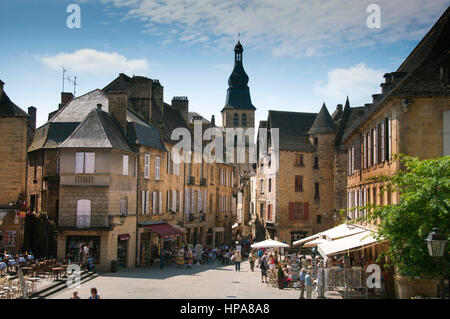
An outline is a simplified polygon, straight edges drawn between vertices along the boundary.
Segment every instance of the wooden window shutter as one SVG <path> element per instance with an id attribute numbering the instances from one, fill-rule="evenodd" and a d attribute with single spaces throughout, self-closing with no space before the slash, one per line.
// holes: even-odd
<path id="1" fill-rule="evenodd" d="M 289 202 L 289 218 L 290 220 L 294 220 L 294 204 L 293 202 Z"/>
<path id="2" fill-rule="evenodd" d="M 141 194 L 141 214 L 145 214 L 145 191 L 142 191 Z"/>
<path id="3" fill-rule="evenodd" d="M 145 214 L 149 214 L 150 197 L 150 192 L 148 191 L 146 191 L 145 204 Z"/>
<path id="4" fill-rule="evenodd" d="M 309 220 L 309 204 L 310 203 L 306 202 L 304 204 L 304 220 Z"/>

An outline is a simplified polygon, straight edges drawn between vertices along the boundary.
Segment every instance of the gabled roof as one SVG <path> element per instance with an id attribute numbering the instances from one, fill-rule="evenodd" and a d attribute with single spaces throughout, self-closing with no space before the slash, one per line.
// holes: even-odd
<path id="1" fill-rule="evenodd" d="M 330 115 L 326 107 L 325 103 L 324 103 L 319 113 L 315 119 L 314 122 L 308 132 L 308 134 L 322 134 L 335 133 L 336 129 L 336 128 Z"/>
<path id="2" fill-rule="evenodd" d="M 164 151 L 167 151 L 162 142 L 158 129 L 153 126 L 148 125 L 144 125 L 134 122 L 127 122 L 128 127 L 127 130 L 128 140 L 130 144 L 136 144 L 145 146 L 150 147 Z"/>
<path id="3" fill-rule="evenodd" d="M 52 122 L 82 122 L 92 109 L 96 109 L 98 104 L 102 104 L 102 110 L 108 112 L 108 105 L 109 105 L 107 96 L 99 89 L 94 90 L 76 98 L 69 102 L 59 110 L 52 117 L 49 121 Z"/>
<path id="4" fill-rule="evenodd" d="M 290 112 L 269 110 L 268 121 L 268 126 L 270 129 L 275 128 L 279 128 L 279 150 L 285 150 L 292 151 L 296 150 L 308 152 L 314 151 L 314 148 L 309 141 L 308 132 L 317 116 L 317 113 Z"/>
<path id="5" fill-rule="evenodd" d="M 59 148 L 100 148 L 115 149 L 130 152 L 132 151 L 125 138 L 119 125 L 112 115 L 97 108 L 92 110 L 84 120 L 66 140 L 60 144 Z"/>
<path id="6" fill-rule="evenodd" d="M 3 91 L 1 96 L 0 97 L 0 117 L 27 117 L 28 119 L 28 114 L 15 104 L 12 102 L 8 96 L 5 91 Z"/>
<path id="7" fill-rule="evenodd" d="M 376 112 L 385 105 L 385 101 L 392 98 L 402 98 L 420 96 L 450 96 L 450 86 L 445 87 L 440 78 L 440 65 L 445 57 L 448 57 L 450 53 L 450 8 L 449 6 L 439 19 L 430 30 L 418 44 L 395 72 L 385 75 L 395 78 L 392 84 L 384 84 L 386 88 L 381 99 L 377 100 L 375 104 L 365 107 L 365 114 L 354 127 L 343 136 L 343 142 L 351 135 Z"/>

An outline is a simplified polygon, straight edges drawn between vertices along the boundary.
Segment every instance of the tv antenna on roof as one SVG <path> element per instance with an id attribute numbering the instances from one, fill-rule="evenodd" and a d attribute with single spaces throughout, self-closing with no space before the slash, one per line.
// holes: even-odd
<path id="1" fill-rule="evenodd" d="M 63 65 L 61 67 L 63 71 L 62 86 L 62 92 L 64 92 L 64 86 L 66 78 L 66 75 L 67 71 Z M 67 80 L 71 81 L 70 80 L 70 79 L 67 78 Z"/>

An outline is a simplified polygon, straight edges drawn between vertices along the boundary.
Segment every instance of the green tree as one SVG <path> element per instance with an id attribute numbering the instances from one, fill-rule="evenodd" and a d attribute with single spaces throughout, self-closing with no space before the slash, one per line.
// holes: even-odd
<path id="1" fill-rule="evenodd" d="M 421 160 L 417 158 L 401 155 L 396 157 L 401 161 L 403 169 L 393 176 L 387 177 L 378 177 L 377 180 L 385 182 L 385 190 L 398 192 L 400 199 L 398 204 L 372 207 L 371 219 L 375 220 L 379 218 L 381 223 L 378 229 L 378 236 L 389 240 L 389 248 L 387 253 L 401 275 L 409 277 L 413 276 L 428 275 L 434 277 L 442 273 L 442 268 L 435 264 L 429 255 L 425 239 L 433 227 L 438 227 L 443 234 L 450 235 L 450 217 L 449 213 L 450 203 L 450 156 L 433 159 Z M 446 262 L 450 261 L 449 253 L 450 245 L 447 245 L 445 254 L 443 258 Z"/>

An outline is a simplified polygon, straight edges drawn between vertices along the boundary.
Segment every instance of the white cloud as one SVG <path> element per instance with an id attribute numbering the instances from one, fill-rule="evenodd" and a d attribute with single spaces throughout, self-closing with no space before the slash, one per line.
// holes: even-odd
<path id="1" fill-rule="evenodd" d="M 314 90 L 324 98 L 323 100 L 328 102 L 329 100 L 341 103 L 344 101 L 346 96 L 349 96 L 352 102 L 356 102 L 362 104 L 371 102 L 371 95 L 373 94 L 380 93 L 380 83 L 383 82 L 383 76 L 386 72 L 386 70 L 368 68 L 364 63 L 360 63 L 347 69 L 341 68 L 334 69 L 328 72 L 326 83 L 320 82 L 316 83 Z"/>
<path id="2" fill-rule="evenodd" d="M 70 53 L 60 53 L 53 56 L 41 56 L 35 57 L 44 65 L 53 69 L 60 69 L 62 64 L 72 72 L 83 74 L 106 74 L 129 73 L 142 73 L 148 69 L 148 63 L 146 59 L 127 59 L 126 57 L 115 52 L 110 53 L 98 51 L 93 49 L 83 49 Z"/>
<path id="3" fill-rule="evenodd" d="M 211 67 L 214 69 L 216 69 L 222 71 L 230 71 L 232 70 L 232 66 L 229 64 L 216 64 Z"/>
<path id="4" fill-rule="evenodd" d="M 228 1 L 204 0 L 103 0 L 101 1 L 126 11 L 123 16 L 127 19 L 135 18 L 145 22 L 143 29 L 154 28 L 151 30 L 177 30 L 177 39 L 185 43 L 208 42 L 203 44 L 219 48 L 232 45 L 240 32 L 245 43 L 254 47 L 270 48 L 275 55 L 294 55 L 307 56 L 320 55 L 343 48 L 354 48 L 406 39 L 416 41 L 424 34 L 448 6 L 448 0 L 425 1 L 421 0 L 407 0 L 401 3 L 389 0 L 377 0 L 376 2 L 381 8 L 381 29 L 368 29 L 366 22 L 369 15 L 366 11 L 367 6 L 375 1 L 371 0 L 285 0 L 281 1 L 267 0 Z"/>

